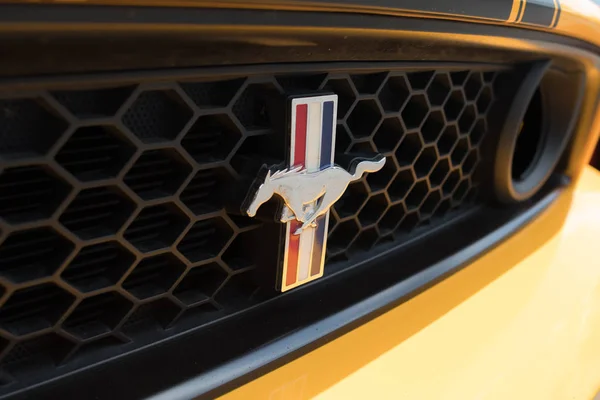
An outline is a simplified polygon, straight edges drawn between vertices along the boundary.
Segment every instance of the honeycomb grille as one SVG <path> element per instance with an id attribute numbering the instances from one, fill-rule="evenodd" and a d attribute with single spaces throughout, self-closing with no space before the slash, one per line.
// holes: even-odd
<path id="1" fill-rule="evenodd" d="M 382 154 L 388 159 L 383 170 L 352 183 L 333 209 L 330 220 L 326 266 L 348 267 L 357 253 L 375 251 L 381 244 L 401 244 L 408 237 L 461 214 L 477 201 L 477 166 L 482 157 L 480 144 L 487 132 L 487 114 L 494 99 L 493 84 L 498 70 L 438 69 L 434 70 L 245 75 L 221 79 L 201 77 L 184 81 L 136 82 L 99 87 L 87 83 L 81 87 L 55 85 L 26 93 L 0 93 L 0 392 L 58 374 L 56 367 L 85 366 L 90 354 L 122 353 L 169 334 L 214 321 L 259 301 L 261 290 L 251 277 L 258 264 L 251 238 L 272 222 L 248 219 L 228 204 L 245 190 L 262 165 L 284 162 L 281 98 L 290 93 L 335 92 L 339 97 L 336 162 Z"/>

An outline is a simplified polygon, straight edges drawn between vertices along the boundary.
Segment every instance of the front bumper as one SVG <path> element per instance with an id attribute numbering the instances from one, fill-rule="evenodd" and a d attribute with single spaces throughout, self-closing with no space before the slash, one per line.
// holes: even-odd
<path id="1" fill-rule="evenodd" d="M 430 278 L 369 310 L 362 302 L 333 315 L 333 324 L 298 328 L 290 327 L 287 333 L 248 347 L 247 364 L 238 363 L 238 370 L 203 386 L 223 392 L 242 382 L 229 380 L 241 377 L 258 379 L 228 394 L 234 398 L 305 398 L 320 394 L 341 398 L 345 397 L 468 398 L 490 397 L 543 398 L 590 398 L 598 387 L 598 373 L 588 360 L 598 359 L 591 336 L 595 324 L 583 323 L 597 280 L 593 275 L 593 233 L 588 231 L 594 206 L 583 206 L 578 200 L 594 186 L 600 187 L 600 179 L 588 170 L 576 189 L 557 190 L 543 205 L 552 205 L 538 219 L 534 212 L 522 224 L 535 217 L 536 221 L 472 265 L 471 258 L 497 243 L 499 239 L 459 259 L 443 240 L 436 245 L 450 253 L 445 271 L 437 273 L 439 264 L 423 272 Z M 446 50 L 452 59 L 494 57 L 486 61 L 502 63 L 504 51 L 517 57 L 511 63 L 555 56 L 579 60 L 573 71 L 585 72 L 588 85 L 572 154 L 565 168 L 568 176 L 575 180 L 589 154 L 600 123 L 589 129 L 596 110 L 598 69 L 592 35 L 583 43 L 575 31 L 563 32 L 565 36 L 552 35 L 549 28 L 517 29 L 507 20 L 477 24 L 469 17 L 442 21 L 405 18 L 414 14 L 378 13 L 318 13 L 296 8 L 268 11 L 247 10 L 239 15 L 219 10 L 188 10 L 160 9 L 90 7 L 73 10 L 66 6 L 35 15 L 15 6 L 12 14 L 31 21 L 31 25 L 14 23 L 8 13 L 1 17 L 5 31 L 16 34 L 34 27 L 59 35 L 77 28 L 88 44 L 112 37 L 111 53 L 124 64 L 117 68 L 114 60 L 91 55 L 100 51 L 90 44 L 90 54 L 72 52 L 66 60 L 55 56 L 53 51 L 61 47 L 47 37 L 37 43 L 45 53 L 29 48 L 25 55 L 17 51 L 25 47 L 11 41 L 15 53 L 35 62 L 7 63 L 2 68 L 5 74 L 50 75 L 64 68 L 75 68 L 66 72 L 79 73 L 93 66 L 99 70 L 181 67 L 258 63 L 297 63 L 309 61 L 359 61 L 404 59 L 404 49 L 411 60 L 437 60 L 445 46 L 464 42 L 470 51 Z M 189 398 L 208 391 L 196 388 L 196 383 L 218 375 L 199 366 L 207 357 L 194 342 L 180 343 L 175 352 L 173 341 L 152 347 L 160 352 L 138 352 L 137 364 L 114 360 L 97 368 L 117 380 L 86 370 L 87 381 L 77 376 L 72 381 L 85 388 L 91 382 L 110 381 L 122 389 L 120 394 L 150 392 L 161 386 L 164 398 Z M 161 51 L 159 39 L 153 47 L 137 46 L 134 53 L 120 51 L 119 28 L 158 38 L 167 31 L 178 44 L 184 38 L 210 38 L 210 32 L 226 32 L 243 52 L 218 43 L 211 50 L 223 48 L 234 58 L 225 58 L 222 52 L 195 52 L 188 58 L 175 51 Z M 465 266 L 464 270 L 409 300 L 409 295 Z M 310 328 L 317 332 L 299 344 L 289 340 Z M 18 88 L 34 84 L 35 79 L 6 81 Z M 111 389 L 95 388 L 95 396 L 112 398 Z M 196 372 L 205 374 L 180 386 L 176 385 Z M 263 355 L 277 341 L 280 352 Z M 329 290 L 321 305 L 336 297 Z M 566 257 L 581 257 L 582 263 L 568 262 Z M 333 342 L 334 336 L 361 325 Z M 344 323 L 334 319 L 343 314 L 350 317 Z M 412 48 L 405 44 L 410 40 L 420 43 Z M 553 32 L 559 32 L 567 12 Z M 406 300 L 404 304 L 381 315 L 386 310 Z M 302 303 L 303 310 L 316 310 L 308 304 Z M 332 26 L 331 16 L 335 16 L 339 27 Z M 55 386 L 44 393 L 58 394 Z M 69 392 L 72 387 L 66 382 L 62 388 Z M 577 223 L 570 222 L 574 214 L 579 215 Z M 251 46 L 262 46 L 260 54 Z M 400 52 L 387 52 L 390 46 Z M 504 230 L 506 238 L 514 231 Z M 291 307 L 279 307 L 289 313 Z"/>
<path id="2" fill-rule="evenodd" d="M 600 173 L 588 166 L 575 187 L 568 189 L 537 219 L 511 238 L 466 268 L 403 304 L 323 346 L 223 396 L 228 399 L 267 398 L 272 399 L 299 399 L 317 397 L 325 399 L 358 398 L 531 399 L 591 399 L 598 391 L 600 384 L 600 263 L 597 252 L 597 239 L 600 234 Z"/>

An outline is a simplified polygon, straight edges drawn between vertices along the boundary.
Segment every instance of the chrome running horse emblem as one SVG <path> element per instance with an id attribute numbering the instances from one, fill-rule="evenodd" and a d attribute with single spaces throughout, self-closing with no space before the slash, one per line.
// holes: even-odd
<path id="1" fill-rule="evenodd" d="M 300 235 L 304 229 L 316 227 L 315 220 L 329 211 L 330 207 L 341 197 L 350 183 L 361 178 L 365 172 L 376 172 L 382 169 L 387 159 L 383 157 L 376 161 L 362 161 L 357 164 L 353 173 L 349 173 L 341 167 L 334 165 L 316 172 L 309 172 L 301 166 L 294 167 L 274 172 L 269 171 L 265 179 L 256 192 L 247 210 L 247 214 L 251 217 L 255 216 L 258 208 L 275 194 L 279 195 L 285 203 L 281 221 L 286 223 L 295 219 L 303 224 L 293 234 Z"/>
<path id="2" fill-rule="evenodd" d="M 299 97 L 291 99 L 289 113 L 289 143 L 287 168 L 280 168 L 268 171 L 264 179 L 256 182 L 246 200 L 243 211 L 252 218 L 256 215 L 259 207 L 274 195 L 281 197 L 284 203 L 282 215 L 275 217 L 285 224 L 284 236 L 282 240 L 281 267 L 278 272 L 277 285 L 279 290 L 286 291 L 316 279 L 323 275 L 329 216 L 329 211 L 332 206 L 343 194 L 350 183 L 359 179 L 367 172 L 378 172 L 384 165 L 386 160 L 383 156 L 373 160 L 365 160 L 356 164 L 351 173 L 334 164 L 335 137 L 337 120 L 337 95 L 321 95 L 312 97 Z"/>

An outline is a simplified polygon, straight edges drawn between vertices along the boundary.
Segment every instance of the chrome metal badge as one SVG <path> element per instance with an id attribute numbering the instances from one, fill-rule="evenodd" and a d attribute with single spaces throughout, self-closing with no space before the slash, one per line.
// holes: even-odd
<path id="1" fill-rule="evenodd" d="M 342 195 L 351 182 L 360 179 L 365 172 L 378 172 L 384 165 L 386 160 L 383 156 L 375 160 L 367 160 L 359 162 L 351 173 L 334 164 L 334 155 L 337 114 L 337 94 L 302 98 L 294 98 L 291 102 L 291 132 L 288 168 L 268 172 L 264 180 L 250 196 L 250 202 L 245 212 L 251 217 L 255 216 L 258 208 L 276 194 L 284 200 L 284 206 L 280 221 L 286 224 L 285 245 L 282 269 L 278 285 L 281 291 L 286 291 L 316 279 L 323 275 L 329 213 L 329 209 Z"/>

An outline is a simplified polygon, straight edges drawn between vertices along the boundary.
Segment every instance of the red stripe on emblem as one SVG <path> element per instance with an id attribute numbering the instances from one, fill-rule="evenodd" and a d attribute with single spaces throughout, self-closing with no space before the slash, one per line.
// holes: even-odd
<path id="1" fill-rule="evenodd" d="M 294 232 L 301 226 L 300 222 L 294 220 L 294 221 L 289 222 L 290 226 L 290 233 L 288 245 L 288 264 L 286 278 L 286 287 L 296 283 L 297 277 L 297 270 L 299 257 L 299 253 L 300 235 L 294 235 Z"/>
<path id="2" fill-rule="evenodd" d="M 307 118 L 308 108 L 308 104 L 301 104 L 296 106 L 296 120 L 295 135 L 294 152 L 292 164 L 291 166 L 296 166 L 300 165 L 304 166 L 306 154 Z"/>
<path id="3" fill-rule="evenodd" d="M 306 153 L 308 104 L 301 104 L 296 106 L 296 119 L 294 143 L 294 147 L 290 166 L 305 166 Z M 297 276 L 299 256 L 300 235 L 293 234 L 302 224 L 295 220 L 288 223 L 290 224 L 287 260 L 287 270 L 285 280 L 287 286 L 293 285 L 297 280 Z"/>

